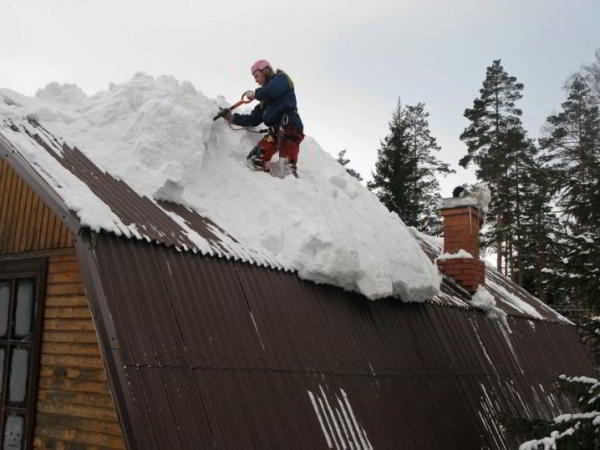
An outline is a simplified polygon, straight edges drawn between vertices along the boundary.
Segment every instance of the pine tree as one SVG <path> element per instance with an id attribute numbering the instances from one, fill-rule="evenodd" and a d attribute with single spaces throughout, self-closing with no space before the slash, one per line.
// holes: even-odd
<path id="1" fill-rule="evenodd" d="M 567 83 L 568 96 L 559 113 L 548 117 L 548 136 L 540 140 L 540 145 L 546 150 L 550 168 L 554 171 L 554 185 L 560 217 L 565 229 L 562 238 L 566 251 L 564 262 L 564 272 L 569 274 L 569 294 L 572 302 L 581 301 L 596 310 L 600 310 L 600 300 L 596 297 L 600 289 L 600 183 L 600 111 L 598 101 L 582 74 L 576 74 Z"/>
<path id="2" fill-rule="evenodd" d="M 563 282 L 565 275 L 561 262 L 564 255 L 564 249 L 561 243 L 562 227 L 552 209 L 553 191 L 551 181 L 553 172 L 544 167 L 544 160 L 536 155 L 525 170 L 526 176 L 530 178 L 524 183 L 521 189 L 522 202 L 521 207 L 522 212 L 517 232 L 520 236 L 518 252 L 519 284 L 529 292 L 533 294 L 546 303 L 557 306 L 565 306 L 563 302 L 564 296 Z"/>
<path id="3" fill-rule="evenodd" d="M 515 106 L 515 102 L 522 98 L 523 84 L 517 82 L 516 78 L 507 74 L 501 65 L 501 60 L 495 60 L 492 65 L 486 69 L 486 77 L 480 90 L 480 97 L 474 100 L 473 108 L 466 109 L 464 115 L 471 123 L 464 131 L 459 138 L 467 144 L 468 152 L 459 162 L 461 166 L 466 167 L 472 160 L 479 166 L 478 173 L 484 172 L 496 172 L 493 167 L 487 167 L 485 163 L 498 159 L 497 150 L 506 145 L 507 133 L 521 125 L 520 117 L 523 112 Z"/>
<path id="4" fill-rule="evenodd" d="M 350 163 L 350 159 L 346 159 L 345 156 L 347 150 L 345 149 L 341 150 L 338 154 L 337 162 L 341 164 L 345 169 L 348 174 L 355 178 L 359 181 L 363 181 L 363 179 L 359 172 L 358 172 L 350 167 L 345 167 Z"/>
<path id="5" fill-rule="evenodd" d="M 434 152 L 440 151 L 435 138 L 431 136 L 427 119 L 429 115 L 426 111 L 424 103 L 403 107 L 400 100 L 389 124 L 390 133 L 381 143 L 372 181 L 367 184 L 368 188 L 374 191 L 378 197 L 390 211 L 396 212 L 406 224 L 426 233 L 436 235 L 440 233 L 440 222 L 437 209 L 441 200 L 440 189 L 436 176 L 455 172 L 448 165 L 435 157 Z"/>
<path id="6" fill-rule="evenodd" d="M 596 78 L 590 76 L 590 65 L 582 73 L 576 74 L 566 83 L 567 97 L 559 113 L 548 117 L 547 136 L 539 141 L 544 152 L 538 159 L 542 179 L 541 186 L 554 195 L 559 214 L 555 222 L 561 221 L 558 226 L 552 228 L 560 231 L 547 235 L 549 239 L 555 241 L 555 254 L 546 270 L 552 273 L 548 280 L 555 283 L 558 296 L 565 295 L 565 301 L 573 305 L 582 302 L 596 311 L 600 310 L 598 295 L 600 291 L 600 181 L 600 53 L 597 52 Z M 559 392 L 570 396 L 573 401 L 573 409 L 570 413 L 562 414 L 549 421 L 513 420 L 509 426 L 513 431 L 531 433 L 536 439 L 523 443 L 520 448 L 531 450 L 552 448 L 563 449 L 585 449 L 600 448 L 600 380 L 596 377 L 567 377 L 563 375 L 557 381 Z M 579 323 L 581 335 L 596 363 L 596 375 L 600 368 L 600 316 Z"/>
<path id="7" fill-rule="evenodd" d="M 592 63 L 583 67 L 582 73 L 586 80 L 587 84 L 590 88 L 597 101 L 600 101 L 600 48 L 595 53 L 596 60 Z"/>
<path id="8" fill-rule="evenodd" d="M 497 253 L 497 267 L 504 270 L 504 274 L 519 274 L 518 257 L 520 222 L 523 211 L 522 204 L 524 185 L 530 177 L 526 169 L 531 163 L 535 150 L 522 125 L 520 117 L 522 113 L 515 105 L 522 96 L 523 84 L 518 82 L 514 76 L 508 76 L 499 59 L 486 69 L 486 77 L 480 90 L 480 96 L 474 100 L 473 107 L 465 110 L 464 115 L 471 123 L 459 137 L 467 146 L 467 153 L 458 163 L 465 168 L 472 162 L 477 166 L 476 173 L 478 180 L 486 183 L 492 192 L 492 199 L 488 216 L 488 230 L 484 235 L 482 241 L 483 245 L 494 245 Z"/>

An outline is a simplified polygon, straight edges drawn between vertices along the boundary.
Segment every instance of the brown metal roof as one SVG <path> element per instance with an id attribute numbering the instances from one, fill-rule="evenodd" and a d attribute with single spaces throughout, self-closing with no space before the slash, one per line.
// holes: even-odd
<path id="1" fill-rule="evenodd" d="M 547 417 L 561 411 L 561 400 L 550 393 L 551 382 L 558 374 L 593 374 L 593 367 L 572 325 L 509 317 L 510 331 L 475 310 L 429 304 L 408 304 L 392 299 L 374 302 L 334 287 L 304 282 L 292 274 L 220 259 L 209 258 L 100 233 L 93 247 L 84 263 L 94 303 L 108 308 L 98 321 L 113 320 L 115 339 L 105 338 L 105 346 L 120 364 L 116 366 L 130 422 L 129 447 L 148 449 L 212 448 L 301 449 L 314 448 L 437 449 L 515 448 L 516 440 L 504 431 L 499 420 L 504 415 Z"/>

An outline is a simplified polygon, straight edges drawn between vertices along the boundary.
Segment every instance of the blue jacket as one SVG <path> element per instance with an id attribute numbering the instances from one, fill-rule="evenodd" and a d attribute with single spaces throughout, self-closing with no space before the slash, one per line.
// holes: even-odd
<path id="1" fill-rule="evenodd" d="M 233 114 L 232 123 L 237 125 L 246 127 L 251 126 L 257 126 L 262 122 L 268 126 L 278 127 L 285 113 L 288 115 L 288 124 L 303 132 L 303 124 L 297 111 L 297 105 L 293 82 L 287 74 L 279 69 L 277 71 L 264 86 L 255 90 L 255 98 L 261 102 L 254 108 L 250 114 Z"/>

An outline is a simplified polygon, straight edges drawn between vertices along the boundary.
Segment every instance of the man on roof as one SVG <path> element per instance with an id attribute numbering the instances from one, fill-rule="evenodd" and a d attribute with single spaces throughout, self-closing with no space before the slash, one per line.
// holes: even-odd
<path id="1" fill-rule="evenodd" d="M 261 59 L 252 64 L 251 71 L 255 81 L 261 86 L 255 90 L 246 91 L 245 98 L 250 100 L 257 99 L 260 103 L 248 114 L 233 114 L 229 112 L 223 117 L 232 124 L 247 127 L 253 127 L 263 123 L 269 127 L 269 131 L 250 152 L 247 158 L 248 165 L 252 170 L 263 171 L 269 171 L 266 163 L 270 161 L 274 154 L 278 152 L 284 170 L 297 176 L 296 170 L 300 143 L 304 139 L 303 124 L 298 113 L 294 85 L 289 76 L 281 70 L 274 71 L 270 63 Z"/>

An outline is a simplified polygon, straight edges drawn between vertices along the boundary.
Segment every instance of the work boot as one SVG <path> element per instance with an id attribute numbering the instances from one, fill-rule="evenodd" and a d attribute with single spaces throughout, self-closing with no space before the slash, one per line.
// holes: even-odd
<path id="1" fill-rule="evenodd" d="M 296 169 L 296 160 L 289 160 L 285 157 L 281 157 L 275 164 L 271 166 L 273 170 L 272 174 L 279 178 L 284 178 L 292 173 L 297 179 L 298 177 Z"/>
<path id="2" fill-rule="evenodd" d="M 291 174 L 295 177 L 298 178 L 296 160 L 289 159 L 285 157 L 281 159 L 281 163 L 284 176 L 284 177 Z"/>
<path id="3" fill-rule="evenodd" d="M 264 171 L 264 166 L 263 153 L 259 146 L 255 146 L 248 155 L 246 160 L 248 168 L 255 171 Z"/>
<path id="4" fill-rule="evenodd" d="M 298 174 L 297 173 L 297 161 L 295 160 L 289 160 L 288 162 L 288 166 L 291 173 L 295 178 L 299 178 Z"/>

